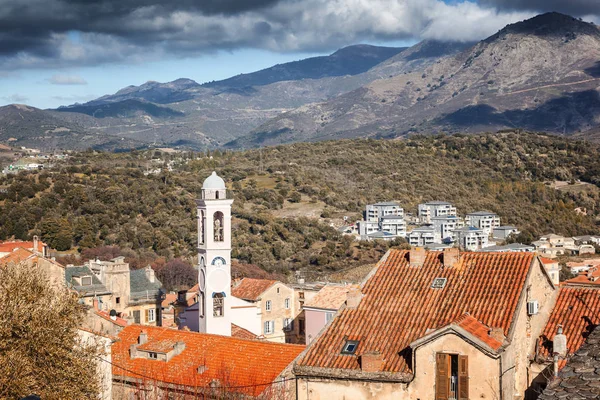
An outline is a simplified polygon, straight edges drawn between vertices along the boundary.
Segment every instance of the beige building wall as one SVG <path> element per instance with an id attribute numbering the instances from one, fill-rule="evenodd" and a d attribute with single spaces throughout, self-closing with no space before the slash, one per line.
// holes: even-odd
<path id="1" fill-rule="evenodd" d="M 284 330 L 284 321 L 286 318 L 291 320 L 295 317 L 294 306 L 294 290 L 281 282 L 277 282 L 263 293 L 259 302 L 261 318 L 261 333 L 267 340 L 280 343 L 286 343 L 286 336 L 294 332 L 289 332 Z M 267 334 L 264 328 L 267 321 L 273 321 L 274 328 L 273 333 Z M 270 311 L 267 311 L 267 301 L 271 301 L 271 306 Z M 285 307 L 285 299 L 289 299 L 289 308 Z"/>

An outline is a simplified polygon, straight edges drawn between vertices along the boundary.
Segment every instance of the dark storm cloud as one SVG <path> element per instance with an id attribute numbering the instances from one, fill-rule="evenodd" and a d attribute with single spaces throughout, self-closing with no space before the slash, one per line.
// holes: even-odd
<path id="1" fill-rule="evenodd" d="M 446 4 L 440 0 L 161 0 L 0 0 L 0 70 L 91 65 L 114 62 L 137 62 L 175 56 L 193 56 L 217 50 L 251 47 L 281 52 L 308 51 L 327 51 L 356 42 L 430 38 L 446 40 L 470 40 L 483 38 L 506 24 L 531 16 L 526 12 L 497 12 L 493 7 L 483 7 L 473 2 Z"/>
<path id="2" fill-rule="evenodd" d="M 522 10 L 542 12 L 548 12 L 555 11 L 571 15 L 576 17 L 587 16 L 600 15 L 600 0 L 480 0 L 481 5 L 493 6 L 505 10 Z"/>

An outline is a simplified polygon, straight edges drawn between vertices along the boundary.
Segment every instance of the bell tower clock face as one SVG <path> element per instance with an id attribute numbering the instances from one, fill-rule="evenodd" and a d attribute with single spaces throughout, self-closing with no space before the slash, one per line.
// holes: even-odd
<path id="1" fill-rule="evenodd" d="M 221 257 L 215 257 L 212 261 L 212 265 L 219 267 L 226 265 L 226 260 Z"/>

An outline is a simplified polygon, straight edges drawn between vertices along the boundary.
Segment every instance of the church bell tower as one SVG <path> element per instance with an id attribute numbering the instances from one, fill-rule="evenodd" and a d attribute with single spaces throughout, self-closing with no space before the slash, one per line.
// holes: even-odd
<path id="1" fill-rule="evenodd" d="M 218 176 L 215 171 L 204 181 L 201 191 L 201 198 L 197 201 L 198 223 L 199 300 L 199 332 L 231 336 L 231 265 L 231 207 L 233 200 L 226 197 L 226 187 L 223 179 Z"/>

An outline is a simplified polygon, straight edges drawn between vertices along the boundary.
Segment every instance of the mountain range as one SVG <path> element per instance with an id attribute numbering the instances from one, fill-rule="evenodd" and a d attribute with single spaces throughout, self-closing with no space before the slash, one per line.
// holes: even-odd
<path id="1" fill-rule="evenodd" d="M 130 86 L 92 101 L 51 110 L 41 110 L 22 105 L 0 107 L 0 142 L 42 147 L 118 149 L 135 147 L 166 146 L 199 149 L 220 147 L 243 148 L 301 141 L 311 141 L 355 137 L 401 138 L 411 134 L 475 132 L 520 128 L 524 129 L 598 139 L 600 124 L 600 31 L 595 25 L 558 13 L 547 13 L 506 27 L 489 38 L 476 43 L 448 43 L 436 41 L 423 41 L 409 48 L 397 48 L 357 45 L 341 49 L 328 56 L 318 57 L 277 65 L 260 71 L 202 84 L 189 79 L 179 79 L 168 83 L 148 82 L 139 86 Z"/>

